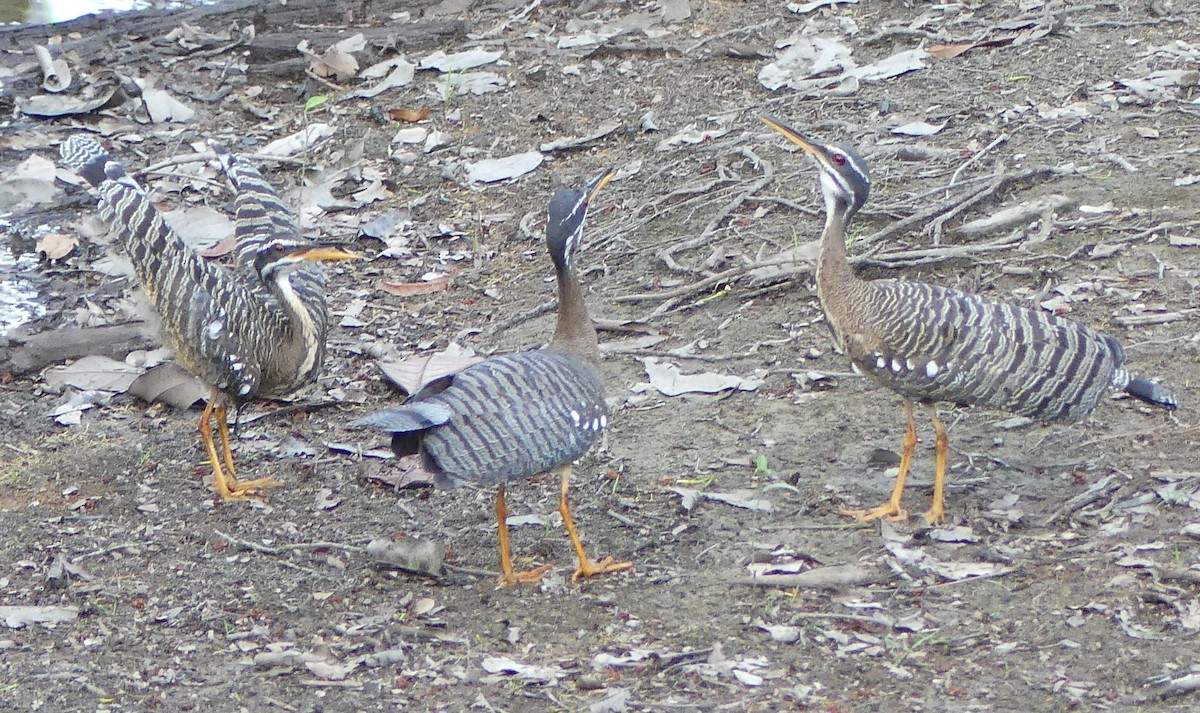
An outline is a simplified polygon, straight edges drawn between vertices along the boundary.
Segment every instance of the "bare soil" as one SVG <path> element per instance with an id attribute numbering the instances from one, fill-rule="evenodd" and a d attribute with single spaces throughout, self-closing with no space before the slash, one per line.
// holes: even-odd
<path id="1" fill-rule="evenodd" d="M 925 711 L 1194 710 L 1200 631 L 1200 498 L 1192 390 L 1197 381 L 1198 185 L 1176 180 L 1200 174 L 1197 93 L 1141 100 L 1114 82 L 1190 65 L 1150 51 L 1177 42 L 1200 48 L 1200 6 L 1187 2 L 1052 4 L 940 4 L 869 1 L 797 14 L 778 3 L 692 0 L 689 16 L 579 48 L 557 49 L 556 38 L 663 11 L 658 4 L 466 1 L 429 6 L 328 4 L 320 21 L 278 25 L 253 5 L 189 20 L 210 33 L 253 20 L 288 43 L 373 31 L 361 67 L 384 58 L 391 12 L 462 27 L 398 42 L 414 61 L 432 50 L 503 49 L 503 92 L 446 98 L 436 73 L 368 101 L 312 79 L 296 59 L 246 59 L 238 45 L 186 52 L 134 23 L 79 47 L 77 74 L 153 75 L 199 110 L 191 125 L 137 125 L 127 105 L 85 119 L 13 117 L 1 143 L 6 171 L 33 151 L 52 158 L 58 139 L 85 126 L 145 140 L 120 156 L 134 170 L 189 150 L 180 144 L 214 135 L 241 152 L 301 129 L 308 96 L 334 97 L 312 115 L 338 132 L 307 160 L 320 166 L 361 141 L 362 165 L 383 171 L 393 196 L 360 211 L 361 222 L 398 208 L 411 223 L 413 255 L 332 269 L 333 311 L 365 298 L 360 327 L 334 326 L 325 379 L 310 399 L 340 402 L 243 424 L 238 433 L 240 476 L 286 480 L 264 503 L 214 504 L 192 412 L 181 413 L 121 396 L 65 429 L 46 415 L 60 400 L 35 373 L 0 384 L 0 605 L 78 606 L 73 622 L 0 631 L 0 706 L 7 710 L 471 711 Z M 883 501 L 904 425 L 898 397 L 854 375 L 833 348 L 804 262 L 780 279 L 752 280 L 754 260 L 814 240 L 821 230 L 815 168 L 758 122 L 768 112 L 822 139 L 845 139 L 864 150 L 874 169 L 874 195 L 854 228 L 867 275 L 933 281 L 1032 306 L 1045 302 L 1123 339 L 1135 369 L 1174 386 L 1183 407 L 1172 415 L 1114 398 L 1082 425 L 1009 425 L 1007 413 L 943 408 L 953 439 L 946 526 L 855 524 L 837 511 Z M 537 346 L 552 330 L 550 267 L 535 233 L 553 186 L 583 180 L 608 164 L 629 174 L 600 193 L 581 258 L 594 318 L 638 322 L 667 339 L 641 350 L 616 331 L 605 367 L 615 408 L 607 438 L 575 467 L 574 506 L 589 551 L 635 560 L 634 570 L 572 585 L 573 555 L 555 510 L 557 485 L 547 476 L 508 487 L 513 515 L 542 515 L 545 524 L 514 529 L 517 565 L 557 564 L 542 586 L 495 589 L 496 547 L 491 491 L 387 487 L 395 463 L 326 449 L 328 442 L 382 448 L 379 436 L 346 428 L 351 418 L 400 398 L 380 376 L 370 346 L 390 342 L 403 354 L 430 352 L 456 341 L 485 354 Z M 803 31 L 841 39 L 864 65 L 910 47 L 1011 36 L 1031 27 L 1052 30 L 1008 45 L 982 47 L 842 97 L 806 98 L 786 88 L 770 93 L 756 78 L 779 42 Z M 48 329 L 112 308 L 122 289 L 86 268 L 104 249 L 85 241 L 73 259 L 48 267 Z M 510 183 L 468 188 L 442 176 L 459 159 L 512 155 L 565 136 L 584 136 L 612 118 L 621 129 L 580 149 L 553 153 L 537 172 Z M 766 379 L 756 391 L 670 398 L 636 393 L 647 355 L 701 370 Z M 454 569 L 436 580 L 373 564 L 361 548 L 380 536 L 444 542 Z M 390 161 L 397 125 L 379 122 L 371 107 L 433 109 L 425 125 L 451 134 L 449 149 Z M 843 563 L 861 575 L 855 584 L 752 587 L 747 564 L 790 561 L 814 572 Z M 983 237 L 956 233 L 956 226 L 1053 193 L 1071 204 Z M 453 267 L 459 274 L 446 292 L 403 298 L 378 291 L 380 278 L 407 283 Z M 925 422 L 906 504 L 916 514 L 927 506 L 933 461 Z M 70 203 L 24 219 L 76 229 L 92 201 L 73 188 Z M 685 511 L 675 486 L 769 501 L 770 512 L 706 499 Z M 659 152 L 656 144 L 692 125 L 729 133 Z M 353 239 L 358 224 L 344 213 L 318 217 L 317 230 Z M 869 236 L 942 201 L 947 207 L 879 241 Z M 302 181 L 298 164 L 262 166 L 282 190 Z M 946 127 L 923 139 L 890 131 L 912 120 Z M 289 436 L 314 448 L 316 456 L 285 456 Z M 995 188 L 956 214 L 947 212 L 990 181 Z M 1091 113 L 1064 119 L 1046 111 L 1079 105 Z M 217 208 L 229 200 L 215 186 L 199 194 Z M 39 80 L 25 74 L 15 94 L 36 94 Z M 1036 166 L 1061 169 L 996 182 Z M 510 671 L 498 659 L 545 668 Z M 923 229 L 948 214 L 941 235 Z M 897 149 L 931 149 L 917 161 Z M 272 109 L 261 121 L 246 106 Z"/>

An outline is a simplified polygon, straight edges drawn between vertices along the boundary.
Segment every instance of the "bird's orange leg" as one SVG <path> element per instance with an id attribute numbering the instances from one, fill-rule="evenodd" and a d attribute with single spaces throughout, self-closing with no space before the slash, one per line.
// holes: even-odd
<path id="1" fill-rule="evenodd" d="M 840 514 L 855 517 L 864 522 L 883 518 L 889 521 L 903 521 L 907 519 L 907 513 L 901 506 L 902 494 L 917 442 L 917 435 L 913 402 L 906 399 L 904 405 L 906 420 L 906 430 L 902 443 L 901 459 L 896 480 L 892 494 L 888 502 L 868 510 L 841 510 Z"/>
<path id="2" fill-rule="evenodd" d="M 569 536 L 576 553 L 579 565 L 572 575 L 572 583 L 583 577 L 589 577 L 605 573 L 621 571 L 630 569 L 633 565 L 632 561 L 615 563 L 610 555 L 599 562 L 594 563 L 589 560 L 577 532 L 573 519 L 568 499 L 569 481 L 571 467 L 569 463 L 559 468 L 561 479 L 559 509 Z"/>
<path id="3" fill-rule="evenodd" d="M 512 565 L 507 519 L 508 513 L 505 500 L 505 484 L 500 484 L 497 490 L 497 495 L 495 505 L 495 512 L 498 524 L 498 528 L 502 574 L 498 580 L 499 586 L 539 582 L 547 571 L 552 567 L 548 564 L 521 573 L 514 573 Z"/>
<path id="4" fill-rule="evenodd" d="M 945 424 L 937 415 L 936 407 L 931 404 L 923 405 L 930 417 L 935 431 L 935 476 L 931 507 L 924 515 L 929 524 L 935 525 L 945 521 L 944 498 L 944 483 L 948 457 L 949 443 L 948 433 Z"/>
<path id="5" fill-rule="evenodd" d="M 265 478 L 242 482 L 236 481 L 227 420 L 227 407 L 224 399 L 219 392 L 214 391 L 207 404 L 200 420 L 199 429 L 209 460 L 213 472 L 214 488 L 223 501 L 238 500 L 257 495 L 263 488 L 283 486 L 283 483 L 272 478 Z M 222 452 L 218 453 L 212 430 L 211 419 L 216 416 Z"/>

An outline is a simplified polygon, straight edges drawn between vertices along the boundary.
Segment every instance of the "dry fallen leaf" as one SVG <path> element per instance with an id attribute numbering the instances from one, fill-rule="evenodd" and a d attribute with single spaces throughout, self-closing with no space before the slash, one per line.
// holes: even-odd
<path id="1" fill-rule="evenodd" d="M 511 179 L 524 175 L 536 169 L 544 160 L 543 154 L 537 151 L 531 151 L 506 157 L 494 159 L 488 159 L 466 164 L 466 170 L 467 178 L 473 182 L 488 183 Z"/>
<path id="2" fill-rule="evenodd" d="M 452 343 L 446 350 L 425 356 L 416 356 L 396 361 L 380 361 L 379 366 L 388 380 L 407 393 L 414 394 L 430 382 L 448 375 L 456 373 L 483 359 L 469 350 L 465 350 Z"/>
<path id="3" fill-rule="evenodd" d="M 419 109 L 391 109 L 387 110 L 387 116 L 394 121 L 411 123 L 415 123 L 429 118 L 431 110 L 427 107 L 423 107 Z"/>
<path id="4" fill-rule="evenodd" d="M 38 240 L 36 246 L 37 251 L 44 254 L 47 260 L 53 262 L 62 259 L 71 253 L 78 244 L 77 236 L 59 233 L 48 233 Z"/>
<path id="5" fill-rule="evenodd" d="M 941 44 L 931 45 L 928 49 L 929 54 L 934 57 L 940 59 L 950 59 L 961 55 L 973 48 L 980 46 L 978 43 L 956 43 L 952 44 Z"/>
<path id="6" fill-rule="evenodd" d="M 557 665 L 524 664 L 507 657 L 486 657 L 481 663 L 482 668 L 490 674 L 515 675 L 525 680 L 542 683 L 550 683 L 556 680 L 567 676 L 567 672 Z"/>
<path id="7" fill-rule="evenodd" d="M 180 409 L 187 409 L 210 395 L 210 389 L 198 378 L 174 362 L 167 362 L 156 366 L 146 373 L 139 376 L 129 385 L 128 393 L 150 403 L 158 402 L 167 404 Z"/>
<path id="8" fill-rule="evenodd" d="M 379 288 L 387 293 L 404 297 L 435 293 L 447 289 L 454 277 L 453 273 L 438 276 L 421 282 L 409 283 L 399 283 L 380 279 Z"/>
<path id="9" fill-rule="evenodd" d="M 69 365 L 54 367 L 48 370 L 44 377 L 47 384 L 58 390 L 68 385 L 85 391 L 91 390 L 124 393 L 140 375 L 142 370 L 106 356 L 91 355 L 82 358 Z"/>
<path id="10" fill-rule="evenodd" d="M 408 571 L 440 578 L 444 571 L 445 545 L 439 541 L 414 537 L 408 537 L 397 540 L 378 538 L 371 540 L 366 547 L 366 553 L 372 560 L 393 566 Z"/>
<path id="11" fill-rule="evenodd" d="M 0 619 L 8 628 L 19 629 L 31 624 L 41 624 L 52 629 L 56 624 L 72 621 L 78 617 L 79 613 L 78 607 L 70 606 L 0 606 Z"/>
<path id="12" fill-rule="evenodd" d="M 678 366 L 670 363 L 660 363 L 656 357 L 648 357 L 643 360 L 650 383 L 636 384 L 632 390 L 637 393 L 653 390 L 667 396 L 675 396 L 687 393 L 717 393 L 727 390 L 755 391 L 764 383 L 761 379 L 744 379 L 740 377 L 709 372 L 688 375 L 682 374 Z"/>

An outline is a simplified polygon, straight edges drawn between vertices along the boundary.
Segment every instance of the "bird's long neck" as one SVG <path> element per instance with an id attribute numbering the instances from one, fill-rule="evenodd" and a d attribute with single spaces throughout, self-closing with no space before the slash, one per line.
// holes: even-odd
<path id="1" fill-rule="evenodd" d="M 558 311 L 557 322 L 551 345 L 567 349 L 594 363 L 599 363 L 599 354 L 596 330 L 587 310 L 584 291 L 572 266 L 555 266 L 558 292 Z"/>
<path id="2" fill-rule="evenodd" d="M 826 217 L 824 229 L 820 241 L 816 266 L 816 280 L 819 299 L 829 312 L 828 305 L 843 303 L 848 292 L 853 290 L 859 281 L 848 262 L 845 232 L 847 220 L 848 206 L 840 201 L 830 201 L 826 207 Z"/>
<path id="3" fill-rule="evenodd" d="M 274 341 L 279 351 L 275 352 L 292 362 L 293 369 L 284 369 L 284 373 L 293 373 L 300 384 L 307 380 L 307 376 L 319 368 L 325 339 L 325 323 L 324 314 L 326 307 L 324 296 L 301 284 L 295 271 L 285 271 L 265 282 L 282 309 L 284 319 L 277 323 L 279 332 L 268 337 Z"/>

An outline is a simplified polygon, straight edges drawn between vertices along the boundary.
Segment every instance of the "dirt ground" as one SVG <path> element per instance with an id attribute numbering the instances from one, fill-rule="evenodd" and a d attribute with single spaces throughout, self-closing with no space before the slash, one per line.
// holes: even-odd
<path id="1" fill-rule="evenodd" d="M 0 708 L 50 711 L 921 711 L 1196 710 L 1200 683 L 1200 489 L 1192 390 L 1198 378 L 1200 175 L 1200 8 L 1193 3 L 860 3 L 795 12 L 778 3 L 697 0 L 642 4 L 448 1 L 434 7 L 383 3 L 338 9 L 336 23 L 272 28 L 293 45 L 402 23 L 464 19 L 461 30 L 398 43 L 413 62 L 433 51 L 501 50 L 501 92 L 455 95 L 434 71 L 371 99 L 348 96 L 367 82 L 306 77 L 303 63 L 273 65 L 231 42 L 186 51 L 160 36 L 106 35 L 103 63 L 77 65 L 76 75 L 154 76 L 198 110 L 191 124 L 138 124 L 130 104 L 83 117 L 31 118 L 14 109 L 0 144 L 5 171 L 34 153 L 50 158 L 69 131 L 95 129 L 166 203 L 203 202 L 222 210 L 229 196 L 214 184 L 180 193 L 171 168 L 139 173 L 210 135 L 243 152 L 321 120 L 335 130 L 307 159 L 320 167 L 356 144 L 391 194 L 364 207 L 318 214 L 315 230 L 377 255 L 381 241 L 355 235 L 366 220 L 399 210 L 408 242 L 403 254 L 331 269 L 332 334 L 325 379 L 307 399 L 335 403 L 253 421 L 238 429 L 240 475 L 286 480 L 264 503 L 215 504 L 195 429 L 196 417 L 122 395 L 64 428 L 47 415 L 62 399 L 35 372 L 0 384 L 0 605 L 77 606 L 78 617 L 58 625 L 0 629 Z M 1135 370 L 1171 384 L 1182 405 L 1173 415 L 1113 397 L 1083 424 L 1018 424 L 1006 413 L 943 407 L 952 437 L 947 524 L 858 525 L 837 512 L 886 499 L 904 422 L 898 397 L 854 375 L 830 344 L 803 252 L 821 231 L 815 167 L 759 123 L 768 112 L 822 139 L 851 141 L 872 162 L 874 194 L 853 229 L 867 275 L 926 280 L 1064 312 L 1121 338 Z M 552 187 L 584 180 L 610 164 L 622 174 L 597 197 L 581 262 L 594 318 L 633 330 L 602 332 L 613 415 L 606 439 L 575 467 L 575 515 L 591 553 L 633 559 L 634 570 L 572 585 L 573 555 L 556 511 L 556 484 L 547 476 L 509 485 L 510 510 L 532 524 L 513 529 L 517 565 L 556 564 L 542 585 L 497 590 L 492 491 L 391 487 L 395 463 L 327 447 L 331 442 L 378 450 L 384 439 L 346 427 L 351 418 L 398 399 L 373 358 L 387 342 L 402 356 L 442 350 L 453 341 L 484 354 L 538 346 L 551 332 L 552 273 L 536 235 Z M 838 39 L 863 66 L 912 48 L 993 41 L 893 78 L 839 91 L 767 90 L 758 77 L 787 39 L 803 35 Z M 97 315 L 117 320 L 122 286 L 88 268 L 105 250 L 85 239 L 71 258 L 45 268 L 49 329 Z M 453 167 L 595 132 L 610 120 L 619 128 L 578 148 L 549 152 L 538 170 L 512 182 L 468 186 Z M 672 397 L 641 391 L 647 358 L 763 382 L 755 390 Z M 436 580 L 373 563 L 363 549 L 373 538 L 420 538 L 445 544 L 450 571 Z M 423 127 L 448 133 L 448 146 L 433 153 L 391 142 L 401 128 L 372 109 L 431 108 Z M 73 187 L 58 209 L 17 216 L 14 224 L 77 231 L 93 200 Z M 933 463 L 926 422 L 906 502 L 914 514 L 926 508 Z M 402 283 L 456 270 L 449 290 L 404 298 L 378 290 L 381 279 Z M 1036 199 L 1050 205 L 986 233 L 958 228 Z M 791 586 L 753 586 L 750 574 L 771 564 L 801 575 Z M 256 15 L 251 8 L 191 21 L 213 34 Z M 281 191 L 301 183 L 299 162 L 262 166 Z M 395 53 L 374 39 L 357 57 L 364 68 Z M 560 41 L 620 26 L 627 30 L 592 45 Z M 687 129 L 714 132 L 701 142 L 659 146 Z M 1135 81 L 1178 69 L 1194 73 L 1149 87 Z M 923 137 L 894 132 L 915 121 L 943 128 Z M 798 254 L 763 276 L 764 259 L 784 250 Z M 37 94 L 41 76 L 13 85 L 17 97 Z M 332 100 L 304 115 L 304 100 L 319 93 Z"/>

